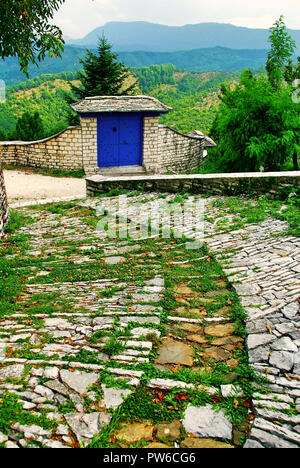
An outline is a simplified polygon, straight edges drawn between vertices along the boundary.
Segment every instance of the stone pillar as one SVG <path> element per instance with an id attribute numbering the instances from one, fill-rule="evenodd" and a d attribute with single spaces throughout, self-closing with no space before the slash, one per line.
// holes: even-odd
<path id="1" fill-rule="evenodd" d="M 8 207 L 6 190 L 4 180 L 3 170 L 2 169 L 0 165 L 0 237 L 2 236 L 4 229 L 5 226 L 8 220 Z"/>
<path id="2" fill-rule="evenodd" d="M 144 117 L 143 142 L 143 166 L 147 172 L 160 173 L 161 163 L 159 155 L 158 141 L 159 129 L 158 125 L 159 117 L 155 115 L 155 117 Z"/>
<path id="3" fill-rule="evenodd" d="M 97 137 L 97 117 L 81 117 L 82 140 L 83 162 L 83 168 L 87 176 L 99 173 L 98 160 Z"/>

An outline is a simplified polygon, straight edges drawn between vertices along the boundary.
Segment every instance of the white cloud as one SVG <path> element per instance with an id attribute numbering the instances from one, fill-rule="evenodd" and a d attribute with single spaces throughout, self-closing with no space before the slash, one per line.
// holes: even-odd
<path id="1" fill-rule="evenodd" d="M 299 0 L 254 0 L 250 2 L 238 0 L 192 0 L 151 0 L 147 2 L 143 0 L 67 0 L 55 16 L 55 22 L 62 27 L 66 35 L 74 37 L 82 37 L 92 30 L 110 21 L 148 21 L 171 25 L 180 25 L 204 22 L 217 22 L 230 23 L 241 26 L 261 28 L 269 28 L 280 15 L 284 15 L 287 26 L 294 29 L 300 29 L 300 7 Z"/>

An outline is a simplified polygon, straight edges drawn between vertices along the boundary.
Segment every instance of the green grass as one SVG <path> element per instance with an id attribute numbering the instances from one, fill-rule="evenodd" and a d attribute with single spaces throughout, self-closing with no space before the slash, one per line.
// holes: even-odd
<path id="1" fill-rule="evenodd" d="M 295 189 L 287 193 L 282 193 L 282 200 L 271 200 L 264 196 L 260 196 L 255 200 L 248 199 L 247 197 L 222 197 L 211 203 L 213 207 L 217 207 L 221 215 L 233 215 L 233 220 L 229 222 L 226 218 L 219 217 L 218 225 L 219 231 L 234 230 L 239 229 L 248 224 L 257 224 L 262 222 L 269 218 L 279 219 L 279 220 L 288 222 L 289 226 L 281 235 L 292 235 L 296 237 L 300 237 L 300 193 L 299 189 Z"/>
<path id="2" fill-rule="evenodd" d="M 56 421 L 47 419 L 45 415 L 40 415 L 38 416 L 28 411 L 23 410 L 23 406 L 20 402 L 19 404 L 17 395 L 11 394 L 1 395 L 0 404 L 0 432 L 5 434 L 9 433 L 10 427 L 17 422 L 22 425 L 30 425 L 32 424 L 40 426 L 46 430 L 51 430 L 56 428 L 58 424 Z"/>
<path id="3" fill-rule="evenodd" d="M 51 240 L 51 247 L 59 246 L 60 251 L 48 255 L 45 250 L 37 257 L 28 257 L 29 236 L 18 234 L 18 229 L 33 221 L 28 216 L 24 216 L 21 209 L 12 217 L 10 230 L 1 242 L 0 261 L 0 317 L 16 312 L 26 313 L 32 327 L 43 328 L 43 320 L 37 318 L 37 313 L 49 318 L 57 313 L 73 313 L 76 309 L 76 291 L 32 294 L 26 293 L 26 285 L 31 282 L 42 285 L 103 279 L 110 280 L 117 278 L 107 289 L 99 290 L 99 298 L 110 300 L 122 290 L 118 283 L 125 282 L 130 285 L 143 286 L 146 280 L 159 276 L 165 278 L 165 287 L 162 298 L 154 307 L 161 307 L 160 324 L 142 324 L 132 321 L 122 330 L 117 320 L 111 329 L 96 332 L 90 338 L 90 346 L 104 342 L 101 352 L 111 356 L 122 353 L 124 347 L 120 340 L 121 335 L 125 340 L 135 326 L 159 330 L 164 337 L 171 326 L 168 316 L 178 315 L 177 310 L 181 305 L 175 293 L 176 288 L 183 283 L 193 291 L 194 295 L 185 299 L 187 309 L 206 307 L 206 317 L 213 317 L 224 306 L 231 310 L 228 315 L 235 327 L 235 334 L 244 339 L 248 336 L 245 326 L 246 315 L 233 288 L 226 278 L 220 264 L 205 245 L 199 250 L 187 250 L 184 239 L 150 239 L 138 241 L 141 248 L 124 254 L 125 262 L 117 265 L 105 265 L 103 250 L 80 252 L 78 244 L 49 232 L 46 237 Z M 93 389 L 101 401 L 102 390 L 100 384 L 116 388 L 129 388 L 134 391 L 117 410 L 112 412 L 112 422 L 93 440 L 91 447 L 110 447 L 114 444 L 111 440 L 112 434 L 122 423 L 145 420 L 157 423 L 181 419 L 188 404 L 199 406 L 211 403 L 216 409 L 223 409 L 234 424 L 240 424 L 247 416 L 248 400 L 253 395 L 255 381 L 260 382 L 250 368 L 246 350 L 237 348 L 232 357 L 240 361 L 234 370 L 224 362 L 219 363 L 213 362 L 203 365 L 200 354 L 201 349 L 195 346 L 195 356 L 199 356 L 199 362 L 192 368 L 181 367 L 173 370 L 160 370 L 155 367 L 159 340 L 147 330 L 144 338 L 154 342 L 149 363 L 120 363 L 112 360 L 102 362 L 99 347 L 95 346 L 95 352 L 81 349 L 76 356 L 65 356 L 66 368 L 69 361 L 101 365 L 103 369 L 99 375 L 99 381 Z M 283 216 L 291 221 L 291 229 L 295 229 L 294 216 L 299 207 L 297 197 L 293 195 L 286 204 L 286 210 L 280 213 L 282 202 L 269 201 L 264 196 L 255 201 L 240 197 L 222 198 L 213 202 L 213 207 L 218 208 L 222 222 L 218 227 L 225 230 L 251 223 L 258 223 L 272 216 Z M 75 203 L 63 203 L 31 208 L 33 214 L 40 213 L 41 217 L 51 212 L 57 220 L 74 217 L 86 223 L 87 228 L 94 226 L 97 220 L 94 212 Z M 155 401 L 155 391 L 147 389 L 147 385 L 152 378 L 170 379 L 196 385 L 194 390 L 173 390 L 164 394 L 160 402 Z M 42 344 L 55 341 L 51 335 L 44 333 L 41 345 L 34 346 L 27 343 L 13 353 L 12 357 L 30 360 L 41 359 L 46 363 L 56 358 L 43 355 Z M 211 396 L 201 389 L 200 385 L 216 388 L 218 393 L 221 385 L 233 382 L 242 388 L 245 396 L 239 400 Z M 125 368 L 143 371 L 142 386 L 135 389 L 128 385 L 127 379 L 116 378 L 112 370 L 121 366 Z M 94 263 L 86 262 L 79 265 L 71 262 L 67 257 L 73 254 L 94 258 Z M 10 422 L 9 409 L 13 402 L 10 398 L 3 407 L 2 418 L 7 428 Z M 74 404 L 68 402 L 59 409 L 63 413 L 74 411 Z M 32 271 L 33 266 L 37 271 L 47 269 L 50 275 L 36 277 Z M 85 401 L 87 411 L 93 411 L 93 404 L 88 397 Z M 183 203 L 188 194 L 182 194 L 176 196 L 176 202 Z M 233 215 L 233 223 L 224 222 L 224 216 Z M 100 308 L 90 318 L 102 316 L 103 312 Z M 137 245 L 137 240 L 129 240 L 127 245 Z M 77 227 L 75 223 L 71 236 L 77 233 Z M 20 407 L 18 416 L 22 421 L 23 413 Z M 205 303 L 202 299 L 211 299 L 212 303 Z M 46 420 L 41 419 L 40 424 L 48 424 Z M 92 235 L 87 233 L 85 243 Z M 126 301 L 131 299 L 125 294 Z"/>

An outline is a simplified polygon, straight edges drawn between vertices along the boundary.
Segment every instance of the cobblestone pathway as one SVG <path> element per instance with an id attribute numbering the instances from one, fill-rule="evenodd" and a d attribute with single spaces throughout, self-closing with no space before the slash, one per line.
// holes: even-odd
<path id="1" fill-rule="evenodd" d="M 245 447 L 251 448 L 274 447 L 299 447 L 300 421 L 300 322 L 299 307 L 300 285 L 300 240 L 291 236 L 273 237 L 288 227 L 282 222 L 269 220 L 257 226 L 246 226 L 243 230 L 234 231 L 229 234 L 212 236 L 207 242 L 211 250 L 224 266 L 224 270 L 239 296 L 248 316 L 247 324 L 248 336 L 247 343 L 250 363 L 257 373 L 268 378 L 269 383 L 263 385 L 271 392 L 257 391 L 254 395 L 253 403 L 255 407 L 256 417 L 249 437 Z M 297 415 L 290 416 L 289 411 L 294 405 Z M 225 256 L 227 248 L 230 252 L 230 257 Z"/>
<path id="2" fill-rule="evenodd" d="M 206 200 L 210 215 L 205 224 L 205 246 L 199 250 L 187 251 L 182 240 L 167 239 L 129 240 L 100 240 L 95 229 L 95 209 L 102 205 L 108 212 L 116 206 L 117 196 L 107 199 L 19 208 L 19 212 L 28 222 L 17 232 L 18 238 L 10 242 L 9 236 L 4 242 L 4 260 L 9 262 L 20 285 L 6 310 L 1 310 L 0 333 L 0 445 L 10 448 L 37 446 L 55 448 L 85 447 L 127 447 L 131 446 L 201 448 L 265 447 L 290 448 L 300 447 L 300 326 L 299 303 L 300 279 L 300 242 L 298 238 L 281 235 L 287 225 L 281 221 L 267 220 L 259 224 L 248 224 L 237 230 L 220 231 L 218 221 L 225 216 L 211 198 Z M 135 219 L 134 203 L 142 201 L 145 208 L 159 195 L 146 194 L 130 197 L 129 222 Z M 226 215 L 229 227 L 235 222 L 230 215 Z M 174 195 L 165 195 L 165 201 L 174 201 Z M 18 415 L 10 419 L 6 416 L 10 411 Z M 188 225 L 185 234 L 192 235 Z"/>

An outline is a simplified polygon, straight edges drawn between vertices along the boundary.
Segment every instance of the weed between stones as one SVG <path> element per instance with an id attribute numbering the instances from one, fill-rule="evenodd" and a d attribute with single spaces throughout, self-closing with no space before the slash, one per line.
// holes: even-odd
<path id="1" fill-rule="evenodd" d="M 99 372 L 98 383 L 91 386 L 87 393 L 76 399 L 57 397 L 60 402 L 53 411 L 59 417 L 72 413 L 79 415 L 105 411 L 110 417 L 110 422 L 87 444 L 92 447 L 123 446 L 116 434 L 121 425 L 127 426 L 134 421 L 152 421 L 154 441 L 157 424 L 182 420 L 188 406 L 199 407 L 212 406 L 217 411 L 222 410 L 232 423 L 234 444 L 239 447 L 245 441 L 249 428 L 250 400 L 254 391 L 253 382 L 258 379 L 249 364 L 244 342 L 247 336 L 245 325 L 246 314 L 219 263 L 205 245 L 200 251 L 187 251 L 183 240 L 169 239 L 151 239 L 139 241 L 139 249 L 132 240 L 121 243 L 115 240 L 102 246 L 95 232 L 97 221 L 92 208 L 73 203 L 21 209 L 1 243 L 0 269 L 1 273 L 0 308 L 2 341 L 6 347 L 6 359 L 25 359 L 27 363 L 40 361 L 38 368 L 44 368 L 52 362 L 68 370 L 76 364 L 85 366 L 85 372 Z M 18 402 L 18 414 L 12 421 L 8 416 L 10 406 L 21 396 L 3 393 L 8 385 L 21 385 L 23 391 L 33 392 L 37 385 L 47 385 L 47 377 L 31 375 L 33 368 L 29 367 L 21 382 L 0 381 L 1 400 L 0 409 L 0 431 L 8 434 L 13 423 L 34 424 L 54 430 L 58 423 L 43 416 L 24 417 L 29 413 Z M 239 216 L 240 220 L 221 220 L 218 226 L 223 230 L 234 228 L 241 222 L 260 222 L 276 208 L 261 200 L 254 214 L 247 201 L 239 200 L 244 209 L 237 210 L 238 199 L 212 202 L 212 209 Z M 157 361 L 166 338 L 185 345 L 192 353 L 191 365 L 186 366 L 172 359 L 158 365 Z M 118 390 L 133 391 L 117 409 L 103 408 L 103 386 Z M 105 249 L 110 246 L 117 251 L 125 246 L 127 251 L 121 250 L 125 262 L 114 265 L 105 263 Z M 236 386 L 241 390 L 239 395 L 223 397 L 222 385 Z M 28 330 L 29 336 L 10 343 L 6 334 L 8 330 L 11 337 Z M 127 446 L 144 446 L 148 441 L 141 439 Z M 185 197 L 179 196 L 171 202 L 182 203 Z M 181 441 L 185 440 L 185 428 L 181 425 Z M 59 442 L 72 445 L 72 441 L 65 441 L 58 435 Z M 45 401 L 41 404 L 53 405 L 53 401 Z M 129 374 L 134 371 L 140 373 L 138 377 Z M 168 387 L 173 381 L 175 388 Z M 34 407 L 41 412 L 43 408 Z"/>

